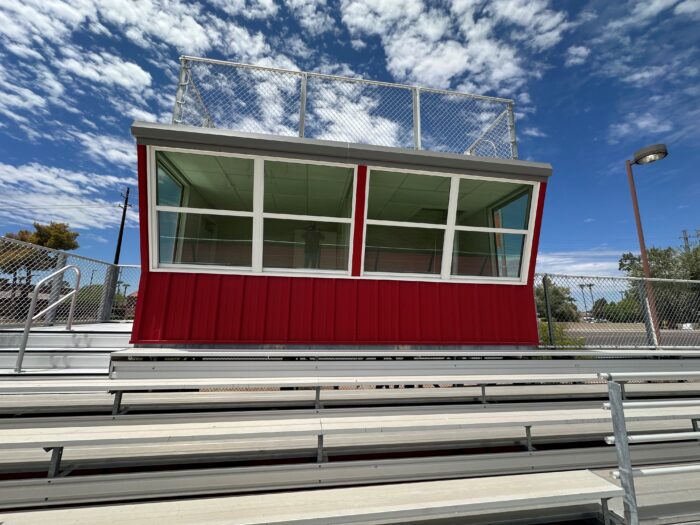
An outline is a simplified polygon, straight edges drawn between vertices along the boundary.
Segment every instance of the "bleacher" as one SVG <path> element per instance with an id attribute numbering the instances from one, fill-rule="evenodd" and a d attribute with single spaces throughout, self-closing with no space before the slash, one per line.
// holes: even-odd
<path id="1" fill-rule="evenodd" d="M 611 431 L 610 411 L 605 410 L 606 386 L 593 371 L 600 369 L 622 370 L 625 365 L 650 369 L 699 371 L 700 361 L 688 355 L 665 358 L 640 352 L 622 359 L 603 353 L 580 356 L 493 352 L 470 359 L 430 355 L 342 355 L 261 352 L 197 357 L 205 368 L 220 366 L 221 378 L 192 373 L 192 351 L 182 360 L 184 350 L 140 349 L 116 353 L 111 367 L 112 377 L 26 377 L 0 379 L 0 522 L 94 523 L 101 517 L 141 524 L 165 513 L 177 513 L 183 523 L 213 523 L 226 517 L 228 523 L 442 523 L 468 516 L 471 523 L 546 523 L 584 517 L 603 520 L 609 498 L 620 498 L 620 488 L 604 474 L 616 466 L 615 450 L 604 443 Z M 641 433 L 673 432 L 688 428 L 697 413 L 697 405 L 632 409 L 626 412 L 628 428 Z M 625 397 L 636 400 L 697 398 L 700 383 L 640 381 L 625 384 Z M 698 459 L 698 443 L 640 444 L 633 451 L 638 462 L 653 465 Z M 190 372 L 178 374 L 184 363 Z M 154 367 L 150 378 L 144 370 Z"/>

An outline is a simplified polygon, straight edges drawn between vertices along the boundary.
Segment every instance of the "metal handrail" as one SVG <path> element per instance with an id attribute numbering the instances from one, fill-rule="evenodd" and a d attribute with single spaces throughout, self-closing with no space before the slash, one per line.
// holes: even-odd
<path id="1" fill-rule="evenodd" d="M 19 374 L 22 370 L 22 364 L 26 348 L 31 327 L 34 321 L 55 308 L 70 298 L 72 298 L 66 326 L 66 330 L 71 330 L 78 292 L 80 287 L 81 271 L 76 265 L 67 265 L 40 280 L 35 286 L 25 324 L 22 339 L 19 348 L 15 369 L 15 373 Z M 76 281 L 75 288 L 70 292 L 55 301 L 37 314 L 34 314 L 40 288 L 45 283 L 63 274 L 70 269 L 76 271 Z"/>
<path id="2" fill-rule="evenodd" d="M 639 513 L 634 480 L 635 476 L 650 476 L 700 471 L 700 465 L 672 465 L 650 468 L 633 468 L 630 453 L 630 444 L 672 442 L 691 440 L 700 440 L 699 418 L 691 418 L 693 431 L 660 433 L 656 434 L 629 434 L 626 425 L 625 408 L 657 408 L 691 406 L 696 406 L 700 403 L 699 399 L 629 402 L 624 400 L 623 384 L 634 380 L 657 381 L 677 381 L 681 379 L 698 379 L 699 371 L 682 372 L 632 373 L 599 373 L 597 377 L 608 381 L 609 402 L 603 405 L 604 409 L 610 410 L 614 436 L 605 436 L 605 442 L 610 445 L 615 445 L 618 462 L 618 469 L 611 472 L 612 476 L 620 481 L 625 493 L 623 497 L 625 520 L 626 525 L 639 525 Z"/>

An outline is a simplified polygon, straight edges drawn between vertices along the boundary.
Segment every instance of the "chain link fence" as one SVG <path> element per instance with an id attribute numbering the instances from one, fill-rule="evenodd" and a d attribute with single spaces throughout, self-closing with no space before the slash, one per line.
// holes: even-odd
<path id="1" fill-rule="evenodd" d="M 77 266 L 81 273 L 80 288 L 78 292 L 74 319 L 75 323 L 106 322 L 112 320 L 133 320 L 140 272 L 139 266 L 121 265 L 117 266 L 101 261 L 6 238 L 0 236 L 0 327 L 22 327 L 26 319 L 35 285 L 42 279 L 59 269 L 69 265 Z M 40 311 L 77 287 L 74 271 L 65 273 L 43 284 L 39 291 L 36 311 Z M 69 300 L 46 314 L 43 319 L 43 325 L 65 324 L 70 304 Z"/>
<path id="2" fill-rule="evenodd" d="M 621 277 L 591 277 L 545 274 L 536 274 L 534 288 L 541 345 L 547 347 L 608 348 L 700 347 L 700 281 L 625 278 Z M 0 237 L 0 327 L 21 327 L 25 322 L 34 288 L 37 282 L 64 266 L 75 265 L 81 270 L 81 283 L 77 298 L 75 323 L 91 323 L 133 319 L 141 268 L 135 265 L 113 265 L 102 261 Z M 68 272 L 45 283 L 39 291 L 37 312 L 75 288 L 75 274 Z M 43 325 L 60 324 L 66 322 L 69 306 L 67 302 L 44 316 Z"/>
<path id="3" fill-rule="evenodd" d="M 518 158 L 512 100 L 344 77 L 262 67 L 191 57 L 182 57 L 178 88 L 172 123 L 287 136 L 295 136 L 355 143 L 430 150 L 509 159 Z"/>
<path id="4" fill-rule="evenodd" d="M 547 274 L 537 274 L 534 289 L 536 302 L 541 344 L 545 346 L 562 347 L 628 347 L 632 348 L 675 347 L 700 347 L 700 281 L 628 278 L 620 277 L 589 277 Z"/>

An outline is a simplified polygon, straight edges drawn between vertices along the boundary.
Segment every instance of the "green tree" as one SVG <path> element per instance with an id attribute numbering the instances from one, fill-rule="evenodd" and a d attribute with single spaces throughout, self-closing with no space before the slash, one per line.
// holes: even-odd
<path id="1" fill-rule="evenodd" d="M 13 244 L 5 247 L 0 254 L 0 272 L 12 276 L 13 294 L 17 284 L 23 280 L 25 284 L 31 284 L 33 272 L 43 271 L 56 267 L 56 256 L 50 252 L 35 250 L 30 247 L 18 244 Z M 68 224 L 52 222 L 48 224 L 42 224 L 34 222 L 34 231 L 26 230 L 21 230 L 16 233 L 7 233 L 5 237 L 23 242 L 60 250 L 71 250 L 80 247 L 76 239 L 79 234 L 71 230 Z M 20 276 L 23 270 L 24 277 Z"/>
<path id="2" fill-rule="evenodd" d="M 593 304 L 591 309 L 591 313 L 594 318 L 601 319 L 606 318 L 605 312 L 608 305 L 608 301 L 604 298 L 598 298 Z"/>
<path id="3" fill-rule="evenodd" d="M 571 322 L 579 320 L 579 312 L 570 289 L 562 286 L 554 285 L 546 275 L 543 280 L 547 279 L 547 288 L 551 313 L 554 321 Z M 535 289 L 535 295 L 538 317 L 546 319 L 546 309 L 544 285 L 537 285 Z"/>
<path id="4" fill-rule="evenodd" d="M 58 250 L 73 250 L 79 247 L 77 240 L 79 233 L 72 231 L 67 223 L 50 222 L 49 224 L 41 224 L 37 222 L 33 223 L 34 231 L 22 230 L 16 233 L 7 233 L 5 237 Z"/>
<path id="5" fill-rule="evenodd" d="M 673 328 L 680 323 L 696 323 L 700 321 L 700 285 L 695 285 L 684 283 L 653 281 L 652 286 L 658 319 L 662 327 Z M 666 248 L 652 248 L 648 250 L 650 273 L 653 278 L 668 279 L 700 280 L 700 246 L 696 246 L 689 250 L 681 250 L 670 247 Z M 619 261 L 619 268 L 631 277 L 643 277 L 643 269 L 640 257 L 631 253 L 623 253 Z M 626 294 L 626 298 L 637 304 L 636 308 L 641 312 L 642 298 L 644 294 L 643 288 L 633 287 Z M 621 316 L 625 314 L 632 315 L 633 309 L 630 304 L 618 307 L 620 312 L 614 312 Z"/>
<path id="6" fill-rule="evenodd" d="M 605 305 L 603 317 L 607 320 L 614 323 L 635 323 L 643 321 L 643 314 L 638 299 L 630 295 L 630 296 L 623 299 L 618 302 L 611 302 Z"/>

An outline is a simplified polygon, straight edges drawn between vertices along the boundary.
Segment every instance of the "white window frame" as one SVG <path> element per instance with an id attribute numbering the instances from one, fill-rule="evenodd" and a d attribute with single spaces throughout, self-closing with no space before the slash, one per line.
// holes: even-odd
<path id="1" fill-rule="evenodd" d="M 147 170 L 149 271 L 156 272 L 286 276 L 361 279 L 462 283 L 525 285 L 528 279 L 539 199 L 540 182 L 527 180 L 483 176 L 475 174 L 458 174 L 367 165 L 360 274 L 352 276 L 352 268 L 358 175 L 358 163 L 352 164 L 325 162 L 299 159 L 158 146 L 147 146 Z M 253 211 L 216 210 L 197 208 L 158 206 L 156 200 L 157 173 L 156 168 L 156 151 L 172 152 L 251 159 L 254 161 Z M 195 214 L 252 217 L 253 221 L 252 244 L 252 266 L 246 267 L 199 264 L 159 263 L 158 211 L 182 212 Z M 269 213 L 264 212 L 264 161 L 270 161 L 333 166 L 353 169 L 353 179 L 351 217 L 347 218 Z M 347 270 L 263 268 L 263 223 L 266 218 L 275 219 L 308 220 L 350 224 Z M 446 225 L 367 219 L 371 176 L 372 170 L 398 172 L 451 178 Z M 442 229 L 444 233 L 442 266 L 440 274 L 391 273 L 365 271 L 366 231 L 368 224 L 377 225 Z M 467 179 L 530 185 L 532 189 L 527 230 L 455 225 L 460 179 Z M 455 231 L 470 231 L 524 235 L 524 246 L 521 258 L 520 277 L 462 276 L 451 274 L 453 244 Z"/>
<path id="2" fill-rule="evenodd" d="M 148 159 L 147 190 L 148 194 L 149 270 L 155 272 L 202 273 L 257 275 L 339 277 L 351 277 L 355 216 L 355 199 L 358 168 L 356 164 L 344 164 L 278 157 L 253 155 L 157 146 L 147 146 Z M 245 211 L 166 206 L 157 204 L 157 166 L 156 155 L 157 151 L 194 154 L 201 155 L 253 159 L 253 211 Z M 169 212 L 240 217 L 250 217 L 253 221 L 252 241 L 251 245 L 252 255 L 251 266 L 230 266 L 183 263 L 160 263 L 159 248 L 158 211 Z M 286 214 L 264 212 L 264 161 L 286 162 L 300 164 L 330 166 L 353 169 L 351 213 L 350 218 Z M 275 219 L 298 220 L 311 220 L 317 222 L 343 223 L 350 225 L 348 240 L 347 270 L 331 270 L 300 268 L 265 268 L 262 264 L 263 259 L 264 219 Z"/>
<path id="3" fill-rule="evenodd" d="M 360 275 L 377 279 L 435 281 L 462 283 L 478 283 L 526 285 L 528 277 L 538 204 L 540 183 L 535 181 L 480 176 L 475 174 L 458 174 L 377 166 L 368 166 L 366 184 L 362 263 Z M 384 171 L 451 178 L 446 224 L 434 224 L 372 219 L 368 219 L 368 211 L 371 175 L 371 171 Z M 442 265 L 440 275 L 391 272 L 381 272 L 365 271 L 366 236 L 368 225 L 375 225 L 440 229 L 444 231 Z M 527 229 L 463 226 L 456 225 L 456 218 L 459 190 L 459 184 L 462 179 L 466 179 L 529 185 L 532 187 Z M 451 274 L 455 231 L 467 231 L 491 233 L 516 234 L 524 235 L 524 243 L 520 266 L 519 277 L 502 277 L 455 275 Z"/>

